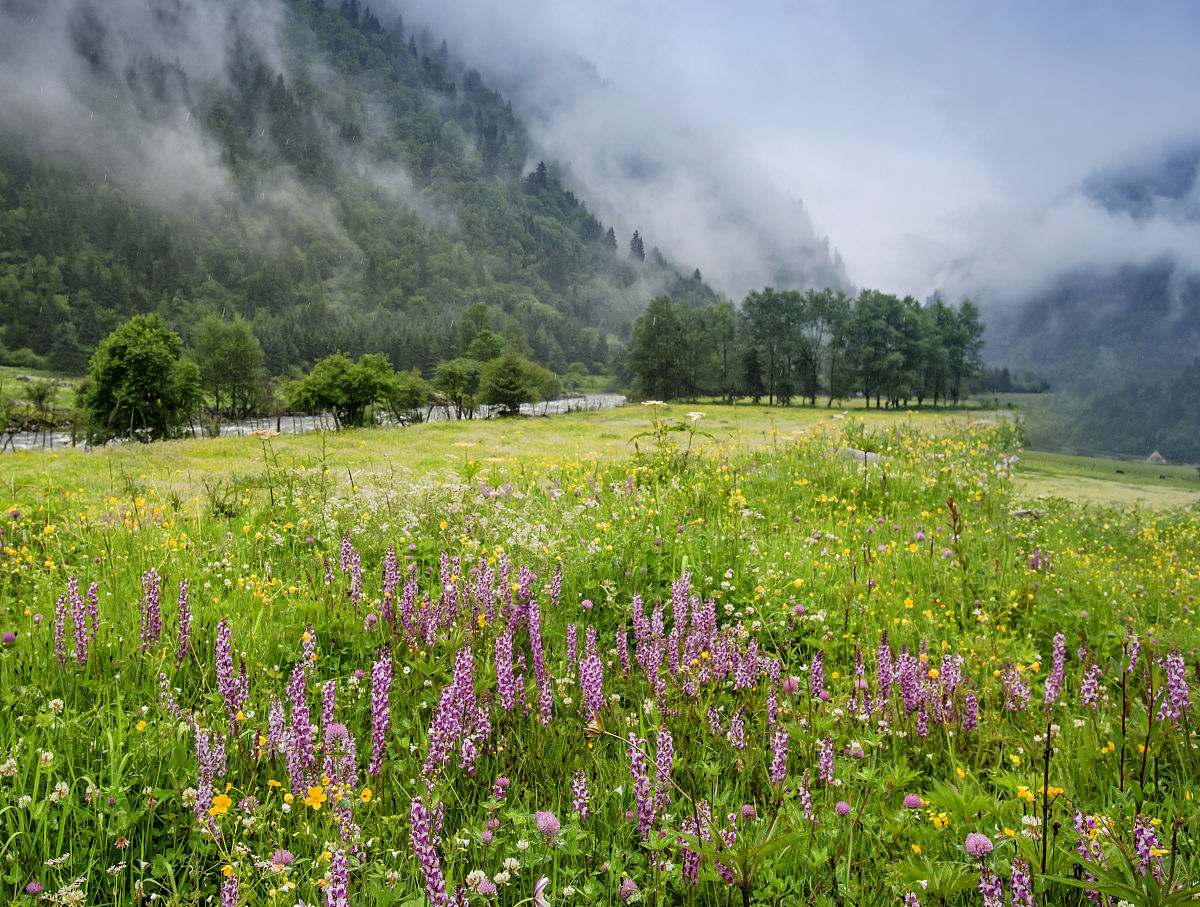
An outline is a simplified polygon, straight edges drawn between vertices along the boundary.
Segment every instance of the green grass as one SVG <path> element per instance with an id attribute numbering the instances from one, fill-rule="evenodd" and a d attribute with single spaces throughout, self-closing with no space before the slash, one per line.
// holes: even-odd
<path id="1" fill-rule="evenodd" d="M 0 567 L 0 657 L 0 899 L 26 904 L 31 880 L 56 893 L 78 878 L 88 904 L 203 903 L 237 878 L 241 904 L 321 903 L 335 857 L 347 852 L 351 904 L 422 904 L 428 879 L 414 853 L 409 819 L 436 802 L 445 815 L 434 854 L 451 885 L 509 874 L 489 903 L 516 907 L 545 875 L 552 904 L 621 904 L 633 884 L 646 904 L 892 905 L 914 891 L 925 905 L 977 905 L 980 863 L 962 847 L 967 833 L 986 834 L 995 846 L 985 864 L 1009 884 L 1016 859 L 1027 863 L 1046 904 L 1088 904 L 1068 880 L 1086 870 L 1130 903 L 1152 903 L 1151 883 L 1126 856 L 1137 813 L 1161 821 L 1154 832 L 1183 885 L 1197 885 L 1199 763 L 1190 743 L 1196 707 L 1175 720 L 1155 720 L 1169 670 L 1195 671 L 1194 596 L 1200 592 L 1200 517 L 1195 510 L 1110 509 L 1047 498 L 1029 515 L 1019 484 L 1083 479 L 1091 464 L 1023 454 L 1012 472 L 1018 430 L 998 414 L 695 405 L 298 436 L 201 440 L 14 455 L 3 460 Z M 311 770 L 264 749 L 277 696 L 287 723 L 303 722 L 290 693 L 301 673 L 318 756 Z M 433 714 L 451 689 L 461 715 L 468 688 L 489 719 L 442 764 Z M 392 670 L 381 772 L 373 772 L 372 674 L 381 663 Z M 1100 842 L 1108 867 L 1079 863 L 1073 826 L 1076 809 L 1112 824 Z M 589 705 L 578 666 L 590 627 L 603 694 Z M 225 741 L 224 774 L 208 783 L 201 768 L 204 738 Z M 881 698 L 877 661 L 884 631 L 889 662 L 910 679 Z M 353 779 L 322 753 L 348 733 L 357 745 Z M 659 805 L 639 804 L 633 771 L 643 755 Z M 1062 693 L 1042 708 L 1056 651 L 1063 653 Z M 191 634 L 181 655 L 178 598 L 186 580 Z M 1114 490 L 1161 480 L 1107 474 L 1094 483 Z M 537 812 L 552 811 L 562 825 L 553 841 L 538 831 Z M 506 700 L 509 645 L 521 676 L 515 701 Z M 581 772 L 590 793 L 587 816 L 575 810 L 573 788 Z M 100 621 L 92 638 L 85 594 L 95 582 Z M 1059 832 L 1036 840 L 1031 820 L 1047 816 Z M 848 447 L 880 455 L 868 465 L 844 456 Z M 1137 670 L 1126 672 L 1134 634 L 1142 647 Z M 223 668 L 217 649 L 226 628 L 233 644 Z M 321 718 L 325 690 L 335 691 L 331 723 Z M 271 865 L 280 847 L 295 857 L 287 867 Z M 1046 724 L 1061 728 L 1047 753 Z M 147 591 L 158 576 L 157 610 Z"/>

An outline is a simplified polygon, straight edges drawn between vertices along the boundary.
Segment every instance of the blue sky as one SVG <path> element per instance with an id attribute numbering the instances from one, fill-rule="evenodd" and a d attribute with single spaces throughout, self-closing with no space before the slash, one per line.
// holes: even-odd
<path id="1" fill-rule="evenodd" d="M 1200 83 L 1200 4 L 1088 2 L 774 2 L 577 2 L 573 0 L 512 0 L 508 2 L 405 0 L 406 17 L 446 35 L 455 51 L 516 93 L 520 104 L 547 112 L 534 133 L 597 196 L 627 199 L 612 219 L 642 231 L 684 262 L 710 261 L 710 274 L 741 292 L 754 270 L 735 266 L 749 254 L 735 236 L 733 262 L 721 261 L 723 192 L 750 198 L 770 229 L 802 233 L 805 226 L 769 201 L 771 194 L 803 200 L 811 230 L 840 253 L 853 284 L 924 296 L 937 287 L 978 294 L 1015 269 L 1027 281 L 1061 261 L 1109 256 L 1122 245 L 1121 224 L 1091 225 L 1074 189 L 1091 172 L 1198 135 L 1195 89 Z M 617 147 L 655 155 L 667 184 L 638 203 L 610 163 Z M 580 60 L 592 65 L 601 87 L 578 75 Z"/>

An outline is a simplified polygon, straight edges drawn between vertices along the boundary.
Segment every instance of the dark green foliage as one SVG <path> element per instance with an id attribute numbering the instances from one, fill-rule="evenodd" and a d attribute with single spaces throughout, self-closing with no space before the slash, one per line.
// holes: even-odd
<path id="1" fill-rule="evenodd" d="M 857 390 L 877 406 L 899 407 L 911 401 L 957 402 L 983 372 L 981 355 L 983 328 L 977 309 L 967 300 L 956 311 L 939 302 L 932 308 L 922 308 L 911 297 L 902 299 L 876 291 L 863 291 L 855 301 L 835 290 L 783 291 L 767 288 L 749 293 L 738 315 L 729 302 L 714 302 L 702 309 L 660 295 L 635 322 L 628 348 L 628 363 L 638 393 L 648 398 L 694 398 L 703 393 L 729 398 L 735 393 L 783 404 L 800 395 L 813 405 L 822 389 L 829 395 L 829 404 Z"/>
<path id="2" fill-rule="evenodd" d="M 253 409 L 256 396 L 261 389 L 264 378 L 262 349 L 249 324 L 239 315 L 232 321 L 226 321 L 215 315 L 209 315 L 197 324 L 192 333 L 192 357 L 198 367 L 204 391 L 212 395 L 214 410 L 217 415 L 227 412 L 233 419 Z"/>
<path id="3" fill-rule="evenodd" d="M 94 443 L 120 437 L 146 442 L 174 436 L 199 400 L 200 372 L 194 363 L 180 360 L 182 344 L 178 335 L 166 329 L 158 315 L 137 316 L 118 328 L 102 342 L 90 361 L 90 379 L 80 388 L 79 405 L 89 418 L 89 436 Z"/>
<path id="4" fill-rule="evenodd" d="M 437 367 L 434 383 L 435 390 L 440 394 L 447 404 L 453 406 L 457 417 L 461 419 L 474 408 L 474 397 L 478 389 L 482 363 L 474 359 L 462 357 L 440 363 Z"/>
<path id="5" fill-rule="evenodd" d="M 298 409 L 311 413 L 331 412 L 338 427 L 361 427 L 367 423 L 369 413 L 379 402 L 407 410 L 419 405 L 420 388 L 412 380 L 414 376 L 406 374 L 403 387 L 399 386 L 385 354 L 364 354 L 355 362 L 338 352 L 318 362 L 310 375 L 296 382 L 291 389 L 291 403 Z"/>
<path id="6" fill-rule="evenodd" d="M 479 393 L 481 402 L 488 405 L 501 407 L 507 415 L 517 413 L 521 404 L 549 398 L 558 392 L 557 381 L 552 373 L 535 363 L 515 354 L 510 353 L 484 365 L 479 379 Z"/>
<path id="7" fill-rule="evenodd" d="M 630 258 L 640 262 L 645 261 L 645 257 L 644 242 L 639 233 L 636 229 L 631 238 L 629 245 L 629 250 Z"/>

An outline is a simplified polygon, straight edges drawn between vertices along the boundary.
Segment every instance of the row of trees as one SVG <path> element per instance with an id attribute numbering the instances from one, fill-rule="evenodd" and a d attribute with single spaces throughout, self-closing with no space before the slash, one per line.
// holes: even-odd
<path id="1" fill-rule="evenodd" d="M 471 416 L 479 404 L 500 408 L 503 413 L 517 412 L 521 404 L 551 398 L 562 390 L 555 374 L 501 345 L 488 360 L 462 356 L 440 364 L 432 381 L 426 382 L 417 371 L 394 371 L 386 354 L 367 353 L 355 360 L 339 352 L 317 362 L 310 373 L 277 383 L 266 379 L 261 348 L 245 320 L 206 319 L 192 349 L 185 354 L 181 337 L 165 327 L 159 315 L 135 316 L 108 335 L 91 359 L 89 374 L 78 392 L 78 408 L 86 417 L 89 439 L 94 443 L 120 437 L 147 442 L 179 435 L 199 416 L 202 422 L 271 409 L 332 414 L 337 427 L 358 427 L 373 423 L 383 414 L 401 422 L 420 419 L 422 407 L 440 406 L 462 418 Z"/>
<path id="2" fill-rule="evenodd" d="M 727 300 L 699 308 L 658 296 L 635 322 L 628 348 L 628 365 L 638 393 L 651 398 L 695 398 L 702 394 L 724 397 L 744 396 L 785 404 L 798 397 L 815 404 L 821 392 L 830 402 L 858 392 L 878 406 L 901 406 L 910 402 L 958 402 L 982 372 L 983 325 L 977 308 L 968 300 L 953 308 L 939 299 L 929 305 L 873 290 L 865 290 L 853 298 L 838 290 L 784 291 L 768 288 L 748 294 L 739 311 Z"/>

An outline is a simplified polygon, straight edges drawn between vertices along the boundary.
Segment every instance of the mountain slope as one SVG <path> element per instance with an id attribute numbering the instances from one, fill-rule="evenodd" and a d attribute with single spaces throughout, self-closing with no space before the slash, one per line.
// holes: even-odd
<path id="1" fill-rule="evenodd" d="M 427 35 L 406 35 L 402 21 L 385 23 L 355 1 L 333 9 L 308 0 L 238 3 L 227 0 L 116 2 L 0 0 L 0 342 L 9 352 L 25 348 L 57 368 L 78 372 L 99 340 L 131 314 L 158 310 L 183 335 L 209 312 L 245 315 L 263 344 L 269 368 L 277 374 L 333 352 L 386 351 L 396 367 L 429 369 L 465 345 L 464 311 L 483 304 L 489 325 L 518 348 L 560 372 L 574 360 L 599 370 L 646 301 L 662 291 L 703 305 L 717 297 L 696 275 L 686 279 L 658 254 L 635 260 L 548 167 L 535 168 L 526 132 L 504 99 Z"/>

